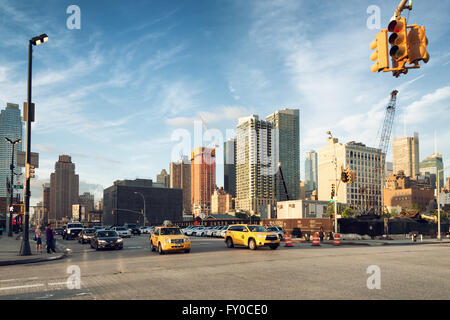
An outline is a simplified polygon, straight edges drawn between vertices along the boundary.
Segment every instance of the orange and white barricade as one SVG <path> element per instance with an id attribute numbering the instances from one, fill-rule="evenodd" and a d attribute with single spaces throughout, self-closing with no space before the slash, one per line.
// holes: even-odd
<path id="1" fill-rule="evenodd" d="M 316 233 L 314 233 L 312 246 L 320 246 L 320 240 L 319 235 L 316 231 Z"/>
<path id="2" fill-rule="evenodd" d="M 290 234 L 286 234 L 285 237 L 285 247 L 293 247 L 292 240 L 291 241 L 291 236 Z"/>
<path id="3" fill-rule="evenodd" d="M 340 235 L 341 234 L 337 233 L 335 234 L 334 235 L 334 245 L 336 246 L 340 246 Z"/>

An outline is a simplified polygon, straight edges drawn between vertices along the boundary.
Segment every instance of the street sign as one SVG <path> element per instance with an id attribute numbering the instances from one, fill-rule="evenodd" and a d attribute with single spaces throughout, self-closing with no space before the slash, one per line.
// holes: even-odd
<path id="1" fill-rule="evenodd" d="M 16 189 L 23 189 L 24 188 L 23 185 L 14 185 L 13 188 Z"/>

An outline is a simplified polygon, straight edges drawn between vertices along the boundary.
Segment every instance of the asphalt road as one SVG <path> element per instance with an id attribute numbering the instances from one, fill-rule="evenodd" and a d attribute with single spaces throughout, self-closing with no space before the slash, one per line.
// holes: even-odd
<path id="1" fill-rule="evenodd" d="M 87 244 L 82 245 L 75 241 L 61 241 L 73 251 L 67 259 L 52 262 L 0 267 L 0 299 L 196 299 L 256 299 L 301 299 L 450 299 L 450 260 L 448 244 L 374 247 L 360 246 L 333 247 L 327 244 L 317 248 L 307 244 L 294 244 L 293 248 L 280 247 L 276 250 L 261 248 L 255 251 L 244 248 L 227 249 L 222 239 L 204 238 L 192 238 L 192 253 L 173 253 L 161 255 L 150 251 L 147 234 L 124 240 L 124 250 L 96 251 Z M 368 289 L 368 278 L 379 275 L 379 281 L 369 281 L 372 286 L 380 285 L 380 289 Z M 78 269 L 80 276 L 79 289 L 74 279 Z M 369 266 L 380 273 L 367 273 Z"/>

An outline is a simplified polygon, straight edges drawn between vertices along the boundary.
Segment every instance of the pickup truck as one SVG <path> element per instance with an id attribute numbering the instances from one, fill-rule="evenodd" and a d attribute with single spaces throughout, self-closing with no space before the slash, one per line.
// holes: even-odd
<path id="1" fill-rule="evenodd" d="M 65 227 L 62 235 L 63 239 L 68 240 L 77 238 L 79 233 L 84 229 L 83 225 L 80 223 L 68 223 Z"/>

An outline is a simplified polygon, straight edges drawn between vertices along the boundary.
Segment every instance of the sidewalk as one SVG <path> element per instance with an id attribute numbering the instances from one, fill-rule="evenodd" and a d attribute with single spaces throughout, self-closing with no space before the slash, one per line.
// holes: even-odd
<path id="1" fill-rule="evenodd" d="M 339 245 L 355 245 L 372 246 L 395 245 L 409 245 L 432 244 L 450 244 L 450 240 L 444 237 L 441 241 L 434 239 L 423 239 L 423 242 L 418 238 L 416 242 L 412 242 L 411 239 L 384 240 L 375 239 L 373 240 L 341 240 Z M 312 241 L 307 241 L 303 239 L 297 238 L 293 238 L 291 242 L 300 243 L 312 243 Z M 330 245 L 334 245 L 334 241 L 325 240 L 320 244 Z"/>
<path id="2" fill-rule="evenodd" d="M 30 235 L 30 246 L 32 255 L 28 256 L 18 256 L 20 249 L 22 240 L 21 235 L 15 234 L 11 238 L 4 234 L 0 238 L 0 266 L 9 265 L 34 263 L 39 262 L 52 261 L 64 258 L 67 256 L 68 252 L 66 247 L 60 243 L 56 242 L 56 253 L 52 254 L 47 254 L 46 251 L 45 240 L 43 240 L 43 253 L 39 255 L 36 251 L 36 242 L 32 240 L 31 232 Z"/>

